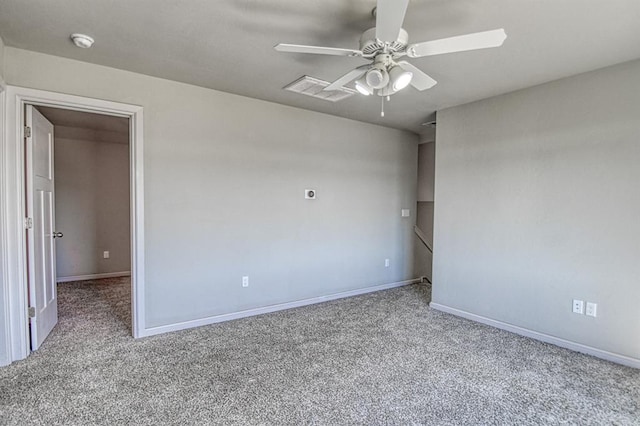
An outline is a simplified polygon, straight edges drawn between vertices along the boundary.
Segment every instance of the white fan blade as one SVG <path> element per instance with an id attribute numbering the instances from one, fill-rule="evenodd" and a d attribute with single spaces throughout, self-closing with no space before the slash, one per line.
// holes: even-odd
<path id="1" fill-rule="evenodd" d="M 418 90 L 421 91 L 429 89 L 437 84 L 435 80 L 415 66 L 408 62 L 404 61 L 397 62 L 401 68 L 413 74 L 410 84 Z"/>
<path id="2" fill-rule="evenodd" d="M 481 32 L 459 36 L 424 42 L 409 45 L 406 50 L 408 57 L 415 58 L 450 53 L 473 50 L 495 47 L 502 45 L 507 36 L 503 28 L 489 31 Z"/>
<path id="3" fill-rule="evenodd" d="M 404 20 L 409 0 L 378 0 L 376 10 L 376 38 L 384 42 L 393 42 L 397 39 Z"/>
<path id="4" fill-rule="evenodd" d="M 341 88 L 345 85 L 358 78 L 364 74 L 371 66 L 368 64 L 356 68 L 350 71 L 346 74 L 335 81 L 322 90 L 326 91 L 337 90 Z"/>
<path id="5" fill-rule="evenodd" d="M 281 44 L 274 46 L 274 49 L 281 52 L 299 53 L 318 54 L 340 56 L 362 56 L 362 52 L 358 50 L 328 47 L 310 46 L 290 44 Z"/>

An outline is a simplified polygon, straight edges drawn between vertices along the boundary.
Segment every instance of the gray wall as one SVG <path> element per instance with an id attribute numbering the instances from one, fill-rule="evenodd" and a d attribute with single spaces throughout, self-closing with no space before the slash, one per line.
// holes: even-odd
<path id="1" fill-rule="evenodd" d="M 422 202 L 434 202 L 434 185 L 435 151 L 435 142 L 420 143 L 418 153 L 418 192 L 417 201 Z"/>
<path id="2" fill-rule="evenodd" d="M 157 326 L 413 278 L 413 230 L 415 219 L 417 138 L 414 134 L 100 66 L 7 47 L 6 78 L 10 84 L 141 105 L 144 109 L 146 321 L 148 326 Z M 303 198 L 305 188 L 317 189 L 317 200 L 310 201 Z M 250 288 L 241 288 L 241 276 L 250 276 Z M 401 208 L 413 209 L 410 218 L 401 218 Z M 384 268 L 384 258 L 392 259 L 390 268 Z"/>
<path id="3" fill-rule="evenodd" d="M 5 46 L 3 41 L 1 37 L 0 38 L 0 78 L 4 79 L 4 54 Z"/>
<path id="4" fill-rule="evenodd" d="M 432 255 L 416 235 L 414 238 L 414 250 L 415 254 L 414 259 L 414 275 L 419 277 L 424 276 L 431 280 L 432 276 Z M 429 245 L 433 248 L 433 210 L 434 202 L 418 202 L 417 207 L 416 224 L 424 234 Z"/>
<path id="5" fill-rule="evenodd" d="M 433 247 L 434 182 L 435 170 L 435 142 L 429 142 L 427 143 L 420 143 L 418 151 L 418 187 L 416 224 L 425 235 L 428 243 Z M 415 265 L 414 269 L 416 276 L 425 276 L 432 279 L 432 255 L 420 240 L 416 236 L 415 241 Z"/>
<path id="6" fill-rule="evenodd" d="M 640 61 L 635 61 L 439 112 L 437 134 L 435 205 L 434 277 L 433 302 L 621 355 L 640 359 L 640 219 Z M 598 303 L 598 318 L 571 313 L 572 298 Z"/>
<path id="7" fill-rule="evenodd" d="M 87 140 L 74 140 L 57 137 L 55 143 L 56 229 L 64 233 L 64 237 L 56 241 L 56 271 L 58 278 L 113 272 L 130 271 L 129 196 L 129 170 L 128 145 Z M 110 252 L 110 259 L 104 259 L 102 253 L 106 250 Z"/>

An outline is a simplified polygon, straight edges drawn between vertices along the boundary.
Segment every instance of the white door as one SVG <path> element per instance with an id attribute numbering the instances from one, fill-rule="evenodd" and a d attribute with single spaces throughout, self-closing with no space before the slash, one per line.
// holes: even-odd
<path id="1" fill-rule="evenodd" d="M 54 140 L 53 125 L 33 107 L 28 105 L 26 109 L 26 180 L 26 205 L 28 222 L 27 227 L 28 257 L 29 307 L 31 343 L 31 350 L 37 350 L 57 323 L 57 300 L 54 238 L 62 234 L 55 234 L 54 200 Z"/>

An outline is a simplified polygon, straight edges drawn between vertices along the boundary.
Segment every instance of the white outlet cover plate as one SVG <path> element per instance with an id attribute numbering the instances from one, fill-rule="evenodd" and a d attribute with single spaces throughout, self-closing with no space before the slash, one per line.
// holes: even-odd
<path id="1" fill-rule="evenodd" d="M 409 217 L 410 215 L 410 209 L 402 209 L 401 212 L 401 216 L 404 217 Z"/>
<path id="2" fill-rule="evenodd" d="M 582 300 L 578 300 L 574 299 L 573 302 L 573 307 L 572 309 L 573 313 L 579 314 L 583 314 L 584 312 L 584 303 Z"/>
<path id="3" fill-rule="evenodd" d="M 587 302 L 586 305 L 586 315 L 589 316 L 596 317 L 597 315 L 597 303 Z"/>

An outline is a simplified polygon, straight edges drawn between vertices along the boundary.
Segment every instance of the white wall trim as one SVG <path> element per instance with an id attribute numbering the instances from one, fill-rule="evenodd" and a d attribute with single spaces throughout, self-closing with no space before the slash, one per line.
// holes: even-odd
<path id="1" fill-rule="evenodd" d="M 5 120 L 4 136 L 0 149 L 2 189 L 0 234 L 2 250 L 0 263 L 4 268 L 0 284 L 0 291 L 6 295 L 5 306 L 9 318 L 4 323 L 8 337 L 9 363 L 27 357 L 30 352 L 28 330 L 25 234 L 23 224 L 25 213 L 24 160 L 23 128 L 25 104 L 40 105 L 130 118 L 130 170 L 131 222 L 132 326 L 134 337 L 139 337 L 144 329 L 144 249 L 143 128 L 143 108 L 139 106 L 8 85 L 6 89 L 5 110 L 3 116 Z"/>
<path id="2" fill-rule="evenodd" d="M 390 283 L 327 295 L 262 307 L 236 312 L 208 317 L 161 326 L 148 328 L 144 330 L 144 336 L 149 336 L 207 325 L 253 316 L 305 306 L 324 302 L 339 299 L 390 289 L 416 283 L 421 282 L 421 278 L 414 279 Z"/>
<path id="3" fill-rule="evenodd" d="M 92 280 L 108 278 L 124 277 L 132 275 L 130 271 L 123 271 L 119 272 L 103 273 L 83 275 L 60 277 L 57 278 L 57 283 L 69 282 L 78 281 Z"/>
<path id="4" fill-rule="evenodd" d="M 8 290 L 8 286 L 2 284 L 9 282 L 7 259 L 5 254 L 0 257 L 0 303 L 4 303 L 3 310 L 2 324 L 6 324 L 3 341 L 0 341 L 0 366 L 9 364 L 11 359 L 9 327 L 10 319 L 8 307 L 9 295 Z M 5 177 L 6 173 L 5 161 L 6 163 L 6 151 L 1 147 L 5 147 L 6 125 L 5 105 L 6 99 L 6 85 L 0 76 L 0 194 L 5 194 L 8 188 Z M 6 215 L 6 201 L 4 196 L 0 196 L 0 253 L 7 253 L 8 249 L 6 234 L 6 230 L 4 226 Z"/>
<path id="5" fill-rule="evenodd" d="M 437 303 L 431 302 L 430 307 L 436 310 L 451 314 L 500 329 L 565 348 L 590 355 L 616 363 L 640 369 L 640 359 L 634 358 L 619 354 L 614 353 L 560 338 L 528 329 L 461 310 Z"/>

